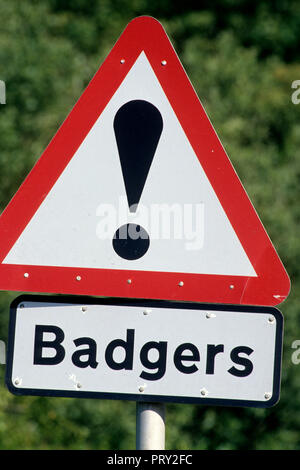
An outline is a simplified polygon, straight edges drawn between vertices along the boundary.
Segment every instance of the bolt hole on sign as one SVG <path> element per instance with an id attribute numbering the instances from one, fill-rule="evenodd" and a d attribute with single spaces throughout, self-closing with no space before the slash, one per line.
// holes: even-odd
<path id="1" fill-rule="evenodd" d="M 273 306 L 283 301 L 289 293 L 290 280 L 220 141 L 161 24 L 151 17 L 138 17 L 130 22 L 16 194 L 0 217 L 0 288 L 6 290 L 104 296 Z"/>

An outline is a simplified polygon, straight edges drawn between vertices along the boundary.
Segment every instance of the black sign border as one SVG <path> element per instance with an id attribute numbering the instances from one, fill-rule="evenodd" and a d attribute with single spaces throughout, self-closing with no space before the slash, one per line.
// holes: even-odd
<path id="1" fill-rule="evenodd" d="M 164 402 L 183 403 L 218 406 L 269 408 L 273 406 L 279 401 L 280 395 L 281 370 L 283 335 L 283 316 L 277 308 L 268 306 L 256 306 L 186 302 L 160 300 L 140 299 L 87 297 L 83 296 L 23 294 L 14 299 L 10 306 L 10 312 L 9 333 L 7 351 L 7 356 L 6 375 L 5 380 L 8 390 L 15 395 L 59 397 L 108 399 L 126 400 L 140 402 Z M 15 330 L 17 310 L 19 304 L 26 301 L 39 302 L 75 304 L 90 305 L 88 304 L 109 305 L 140 306 L 144 308 L 153 308 L 155 307 L 206 310 L 236 311 L 242 313 L 260 313 L 273 315 L 276 320 L 276 328 L 273 383 L 272 399 L 259 401 L 209 398 L 203 397 L 182 397 L 158 395 L 113 393 L 82 391 L 74 391 L 22 388 L 14 386 L 12 379 L 12 373 L 14 349 Z"/>

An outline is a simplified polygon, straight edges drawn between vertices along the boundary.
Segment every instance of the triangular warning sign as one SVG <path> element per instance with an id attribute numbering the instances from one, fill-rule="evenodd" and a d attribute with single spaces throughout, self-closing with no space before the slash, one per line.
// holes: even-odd
<path id="1" fill-rule="evenodd" d="M 167 36 L 159 22 L 149 17 L 138 17 L 129 24 L 103 64 L 0 218 L 0 289 L 24 291 L 245 304 L 275 305 L 283 301 L 289 293 L 290 283 L 284 268 L 229 160 Z"/>

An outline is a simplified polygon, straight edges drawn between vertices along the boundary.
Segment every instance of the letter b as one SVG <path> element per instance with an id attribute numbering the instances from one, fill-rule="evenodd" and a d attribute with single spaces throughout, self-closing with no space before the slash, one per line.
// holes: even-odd
<path id="1" fill-rule="evenodd" d="M 36 325 L 35 331 L 34 354 L 34 359 L 33 363 L 39 365 L 54 365 L 58 364 L 64 360 L 65 354 L 65 350 L 61 344 L 63 341 L 65 336 L 63 330 L 58 327 L 51 325 Z M 49 357 L 43 357 L 43 348 L 50 348 L 56 350 L 56 355 Z M 44 341 L 43 337 L 45 333 L 51 333 L 55 335 L 55 339 L 51 341 Z"/>

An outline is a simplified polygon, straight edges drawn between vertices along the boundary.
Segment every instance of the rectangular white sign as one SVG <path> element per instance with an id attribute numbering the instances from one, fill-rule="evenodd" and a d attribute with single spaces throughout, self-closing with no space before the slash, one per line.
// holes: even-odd
<path id="1" fill-rule="evenodd" d="M 271 307 L 257 307 L 116 299 L 98 299 L 74 297 L 24 295 L 14 300 L 11 307 L 11 314 L 6 383 L 11 392 L 22 395 L 42 395 L 153 401 L 267 407 L 274 405 L 279 398 L 283 320 L 280 311 Z"/>

